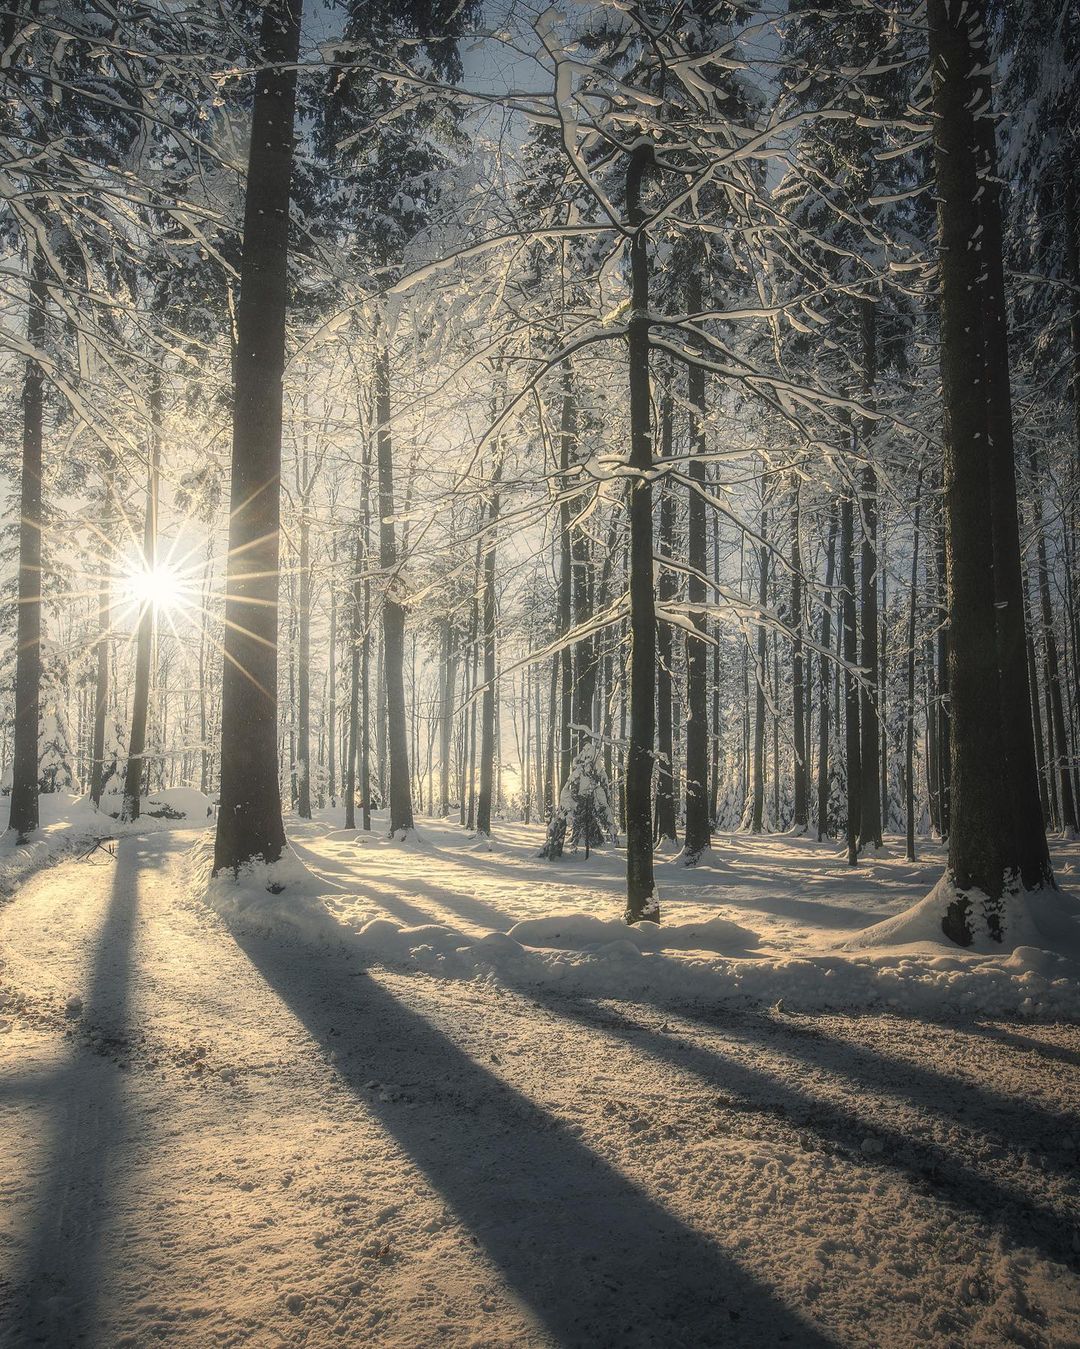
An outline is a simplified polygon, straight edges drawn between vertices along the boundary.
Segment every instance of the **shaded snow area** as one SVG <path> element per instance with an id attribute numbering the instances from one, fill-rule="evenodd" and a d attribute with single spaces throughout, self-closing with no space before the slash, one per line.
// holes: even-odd
<path id="1" fill-rule="evenodd" d="M 350 839 L 327 822 L 292 827 L 297 852 L 271 872 L 205 888 L 205 834 L 182 826 L 138 835 L 33 875 L 0 910 L 0 1345 L 281 1345 L 494 1346 L 1063 1346 L 1080 1344 L 1080 1029 L 1070 1022 L 967 1014 L 801 1012 L 753 1001 L 749 970 L 760 965 L 763 992 L 821 981 L 841 942 L 924 894 L 935 870 L 883 859 L 850 877 L 828 850 L 786 838 L 727 842 L 695 873 L 660 865 L 665 929 L 628 932 L 607 924 L 621 903 L 617 856 L 547 865 L 529 857 L 536 834 L 508 828 L 489 854 L 450 829 L 425 824 L 407 845 Z M 967 958 L 944 972 L 969 983 L 1021 976 L 977 974 Z M 882 991 L 882 976 L 866 973 L 859 989 Z M 1075 865 L 1076 850 L 1058 853 L 1062 874 Z"/>

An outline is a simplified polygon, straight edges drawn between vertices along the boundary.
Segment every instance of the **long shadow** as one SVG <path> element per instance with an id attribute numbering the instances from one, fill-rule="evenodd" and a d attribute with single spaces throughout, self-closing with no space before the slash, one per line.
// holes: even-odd
<path id="1" fill-rule="evenodd" d="M 69 1063 L 49 1076 L 47 1111 L 52 1124 L 40 1173 L 48 1179 L 34 1205 L 34 1226 L 27 1236 L 13 1303 L 12 1345 L 30 1344 L 62 1347 L 103 1343 L 96 1331 L 102 1269 L 102 1240 L 121 1195 L 114 1159 L 129 1135 L 121 1068 L 89 1057 L 95 1051 L 107 1058 L 123 1050 L 129 1030 L 128 1012 L 138 909 L 138 880 L 142 839 L 130 837 L 120 842 L 107 910 L 90 963 L 80 1031 L 95 1036 L 89 1049 L 75 1040 Z M 38 1109 L 45 1107 L 39 1079 L 34 1095 Z"/>
<path id="2" fill-rule="evenodd" d="M 336 1050 L 336 1070 L 470 1230 L 515 1296 L 560 1346 L 767 1346 L 787 1344 L 813 1349 L 833 1343 L 742 1268 L 709 1237 L 681 1221 L 589 1149 L 556 1118 L 483 1067 L 425 1019 L 387 992 L 349 954 L 282 946 L 254 935 L 237 935 L 238 942 L 261 975 L 318 1041 Z M 384 1103 L 363 1087 L 372 1079 L 392 1082 L 403 1101 Z"/>
<path id="3" fill-rule="evenodd" d="M 757 1071 L 738 1059 L 646 1027 L 610 1005 L 598 1009 L 586 1001 L 530 991 L 534 1000 L 555 1014 L 603 1030 L 640 1050 L 685 1072 L 723 1093 L 722 1103 L 737 1098 L 741 1108 L 786 1120 L 793 1129 L 815 1136 L 844 1151 L 853 1151 L 869 1132 L 885 1146 L 874 1162 L 909 1176 L 918 1186 L 996 1229 L 1018 1246 L 1034 1246 L 1050 1259 L 1074 1267 L 1078 1261 L 1070 1239 L 1077 1214 L 1058 1211 L 1007 1181 L 1001 1170 L 1009 1163 L 999 1158 L 997 1175 L 966 1165 L 949 1145 L 914 1138 L 882 1122 L 879 1114 L 864 1118 L 856 1108 L 808 1098 L 788 1080 Z M 745 1041 L 764 1038 L 731 1021 L 723 1029 Z M 795 1049 L 831 1072 L 844 1069 L 805 1052 L 810 1041 Z M 906 1072 L 908 1065 L 891 1064 L 893 1080 Z M 1041 1112 L 1017 1110 L 1017 1124 Z M 679 1015 L 690 1017 L 688 1009 L 680 1006 Z M 1031 1134 L 1018 1133 L 1017 1138 L 1025 1141 Z"/>
<path id="4" fill-rule="evenodd" d="M 1055 1141 L 1078 1128 L 1075 1116 L 1029 1100 L 1017 1100 L 968 1079 L 961 1081 L 925 1062 L 893 1058 L 864 1045 L 828 1035 L 820 1027 L 790 1020 L 779 1023 L 759 1020 L 754 1031 L 733 1034 L 759 1041 L 767 1036 L 777 1040 L 785 1052 L 792 1053 L 819 1068 L 900 1101 L 906 1101 L 949 1122 L 970 1128 L 973 1115 L 984 1133 L 993 1134 L 1001 1143 L 1044 1148 L 1043 1167 L 1074 1175 L 1075 1163 L 1054 1148 Z M 712 1025 L 711 1013 L 700 1007 L 682 1007 L 679 1014 L 702 1024 Z"/>
<path id="5" fill-rule="evenodd" d="M 974 1034 L 978 1034 L 992 1042 L 1011 1047 L 1034 1054 L 1046 1061 L 1054 1061 L 1080 1067 L 1080 1051 L 1066 1046 L 1049 1043 L 1035 1036 L 1023 1034 L 995 1024 L 972 1022 L 965 1025 L 964 1029 Z"/>
<path id="6" fill-rule="evenodd" d="M 484 900 L 446 888 L 416 877 L 402 878 L 401 884 L 414 896 L 429 899 L 465 919 L 481 925 L 503 930 L 513 925 L 516 919 Z"/>

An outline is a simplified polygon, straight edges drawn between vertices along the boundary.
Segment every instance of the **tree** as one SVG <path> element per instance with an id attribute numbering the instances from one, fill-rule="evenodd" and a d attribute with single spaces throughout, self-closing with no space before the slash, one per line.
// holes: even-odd
<path id="1" fill-rule="evenodd" d="M 262 62 L 256 82 L 248 165 L 234 379 L 235 388 L 221 734 L 221 787 L 213 871 L 238 870 L 255 858 L 271 864 L 280 859 L 285 843 L 277 769 L 277 633 L 282 401 L 286 318 L 290 188 L 302 0 L 274 0 L 264 9 L 261 33 Z"/>
<path id="2" fill-rule="evenodd" d="M 940 234 L 941 374 L 945 416 L 945 488 L 946 558 L 949 589 L 951 737 L 951 813 L 943 931 L 961 946 L 974 941 L 977 921 L 993 940 L 1003 941 L 1007 919 L 1007 893 L 1017 886 L 1023 857 L 1033 841 L 1018 834 L 1019 814 L 1009 808 L 1014 793 L 1025 791 L 1027 774 L 1008 781 L 1002 754 L 1002 682 L 996 601 L 1000 589 L 1014 590 L 1008 549 L 1000 547 L 1001 503 L 1000 463 L 988 463 L 986 448 L 994 395 L 986 379 L 972 380 L 971 371 L 982 369 L 995 380 L 1003 377 L 996 351 L 988 356 L 982 273 L 987 264 L 977 243 L 985 228 L 980 177 L 980 134 L 975 117 L 986 109 L 978 75 L 982 21 L 981 5 L 952 6 L 945 0 L 928 0 L 935 122 L 934 134 Z M 1029 707 L 1019 713 L 1029 720 Z"/>

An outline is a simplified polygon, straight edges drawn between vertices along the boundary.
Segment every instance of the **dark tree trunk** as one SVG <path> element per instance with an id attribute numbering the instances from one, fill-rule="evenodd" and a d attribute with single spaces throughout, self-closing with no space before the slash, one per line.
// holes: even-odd
<path id="1" fill-rule="evenodd" d="M 562 497 L 560 509 L 560 559 L 559 612 L 560 632 L 565 644 L 573 622 L 573 561 L 571 527 L 570 473 L 576 436 L 576 412 L 571 371 L 565 366 L 562 372 L 562 392 L 560 422 L 560 481 Z M 559 738 L 559 777 L 557 785 L 557 796 L 569 779 L 573 750 L 574 737 L 571 728 L 573 717 L 573 650 L 566 643 L 560 652 L 561 696 Z"/>
<path id="2" fill-rule="evenodd" d="M 968 24 L 978 22 L 974 5 L 950 6 L 947 0 L 927 0 L 934 93 L 934 132 L 940 239 L 941 367 L 945 417 L 945 510 L 950 632 L 949 673 L 951 717 L 951 811 L 948 866 L 952 882 L 960 893 L 949 905 L 942 925 L 947 936 L 964 946 L 972 942 L 971 899 L 963 892 L 978 888 L 987 897 L 985 918 L 992 933 L 1004 888 L 1010 826 L 1003 761 L 992 538 L 986 522 L 993 520 L 993 497 L 986 451 L 987 412 L 985 387 L 971 375 L 984 366 L 983 329 L 980 276 L 984 263 L 974 245 L 980 230 L 978 200 L 984 186 L 979 182 L 974 119 L 975 92 L 970 75 L 976 60 Z"/>
<path id="3" fill-rule="evenodd" d="M 22 427 L 16 666 L 12 780 L 9 825 L 21 843 L 39 827 L 39 736 L 41 664 L 41 577 L 42 477 L 44 377 L 40 363 L 31 355 L 25 363 L 22 392 Z M 38 254 L 31 260 L 27 317 L 27 344 L 38 350 L 44 343 L 47 296 L 44 261 Z"/>
<path id="4" fill-rule="evenodd" d="M 410 783 L 407 713 L 404 688 L 405 610 L 402 579 L 399 574 L 394 520 L 395 508 L 392 444 L 390 424 L 390 361 L 387 335 L 381 331 L 375 366 L 380 562 L 384 590 L 382 601 L 383 669 L 386 698 L 389 771 L 389 835 L 394 836 L 414 828 Z"/>
<path id="5" fill-rule="evenodd" d="M 310 780 L 310 635 L 311 577 L 309 524 L 306 497 L 301 502 L 301 515 L 299 527 L 298 592 L 298 670 L 297 774 L 298 780 L 297 814 L 301 819 L 312 819 Z"/>
<path id="6" fill-rule="evenodd" d="M 661 620 L 657 629 L 657 753 L 655 831 L 657 842 L 676 842 L 677 832 L 674 783 L 673 674 L 673 630 L 670 624 Z M 672 559 L 674 546 L 675 496 L 666 478 L 660 486 L 658 553 L 663 560 Z M 672 396 L 669 390 L 661 401 L 661 456 L 669 460 L 673 452 L 674 409 Z M 662 604 L 676 599 L 678 584 L 674 570 L 660 561 L 658 584 L 658 598 Z"/>
<path id="7" fill-rule="evenodd" d="M 1023 595 L 1023 572 L 1019 534 L 1008 337 L 1008 319 L 1003 257 L 1004 241 L 989 66 L 980 30 L 975 55 L 981 70 L 972 80 L 982 104 L 982 115 L 975 118 L 975 132 L 981 157 L 979 206 L 983 333 L 987 416 L 992 503 L 995 610 L 997 626 L 1002 738 L 1012 829 L 1007 869 L 1016 870 L 1028 890 L 1054 884 L 1039 793 L 1028 677 Z"/>
<path id="8" fill-rule="evenodd" d="M 938 629 L 936 643 L 937 697 L 934 714 L 937 731 L 937 766 L 939 831 L 943 840 L 948 838 L 950 824 L 951 788 L 951 722 L 949 706 L 949 631 L 948 584 L 946 560 L 944 506 L 944 482 L 942 478 L 937 535 L 935 576 L 938 596 Z"/>
<path id="9" fill-rule="evenodd" d="M 863 470 L 861 497 L 863 521 L 863 534 L 861 552 L 861 663 L 864 678 L 860 686 L 860 795 L 858 847 L 880 847 L 882 840 L 881 800 L 879 771 L 880 731 L 878 708 L 878 636 L 877 507 L 876 471 L 869 463 Z"/>
<path id="10" fill-rule="evenodd" d="M 751 832 L 761 834 L 763 826 L 765 781 L 764 772 L 766 701 L 765 689 L 767 674 L 767 637 L 764 622 L 759 620 L 757 627 L 756 680 L 756 698 L 753 755 L 753 789 L 751 823 Z M 761 484 L 762 505 L 760 527 L 758 594 L 759 609 L 763 612 L 768 605 L 769 551 L 767 544 L 768 522 L 765 502 L 766 488 L 764 477 Z"/>
<path id="11" fill-rule="evenodd" d="M 921 470 L 917 479 L 914 511 L 912 555 L 908 626 L 906 732 L 905 759 L 905 808 L 906 858 L 911 861 L 916 860 L 915 837 L 915 803 L 914 770 L 916 648 L 917 606 L 917 587 L 920 535 L 919 531 L 920 519 L 922 476 Z"/>
<path id="12" fill-rule="evenodd" d="M 104 787 L 105 745 L 109 696 L 109 673 L 111 610 L 111 566 L 103 561 L 98 600 L 98 628 L 95 694 L 90 783 L 90 799 L 95 808 L 99 808 Z M 106 465 L 103 510 L 105 531 L 109 533 L 113 518 L 114 489 L 111 463 Z M 205 747 L 205 694 L 200 680 L 200 731 L 202 743 Z M 200 675 L 203 656 L 200 649 Z M 205 762 L 205 748 L 202 757 Z"/>
<path id="13" fill-rule="evenodd" d="M 439 810 L 441 819 L 448 817 L 450 804 L 450 766 L 453 731 L 453 700 L 457 674 L 456 632 L 450 619 L 446 617 L 442 624 L 442 640 L 443 654 L 440 693 L 440 765 Z"/>
<path id="14" fill-rule="evenodd" d="M 328 670 L 327 700 L 328 704 L 327 741 L 327 764 L 328 774 L 327 787 L 330 806 L 336 806 L 337 789 L 336 772 L 337 745 L 337 542 L 338 542 L 336 528 L 331 537 L 330 602 Z"/>
<path id="15" fill-rule="evenodd" d="M 490 836 L 491 826 L 496 727 L 496 539 L 495 534 L 500 510 L 499 477 L 500 470 L 497 465 L 492 478 L 492 488 L 489 500 L 483 571 L 484 577 L 483 600 L 483 662 L 484 674 L 479 785 L 476 828 L 478 835 Z"/>
<path id="16" fill-rule="evenodd" d="M 687 861 L 696 861 L 711 845 L 708 784 L 708 652 L 705 615 L 707 552 L 705 436 L 706 414 L 705 371 L 694 363 L 688 369 L 688 401 L 690 407 L 687 542 L 689 620 L 694 631 L 686 634 L 687 691 L 686 698 L 685 745 L 686 788 L 684 851 Z M 686 299 L 689 313 L 699 311 L 702 305 L 701 270 L 705 264 L 704 256 L 694 256 Z"/>
<path id="17" fill-rule="evenodd" d="M 791 519 L 792 530 L 791 553 L 791 581 L 792 675 L 794 779 L 792 828 L 798 833 L 806 833 L 808 826 L 808 764 L 804 676 L 803 616 L 800 501 L 799 479 L 793 475 Z"/>
<path id="18" fill-rule="evenodd" d="M 353 574 L 351 587 L 350 624 L 351 637 L 350 668 L 350 691 L 345 783 L 345 829 L 355 829 L 356 778 L 360 709 L 362 623 L 360 609 L 360 578 L 362 567 L 362 551 L 361 538 L 359 532 L 354 545 Z"/>
<path id="19" fill-rule="evenodd" d="M 1033 444 L 1029 451 L 1033 490 L 1031 496 L 1033 526 L 1037 541 L 1037 574 L 1044 644 L 1049 717 L 1055 745 L 1056 761 L 1053 765 L 1057 781 L 1061 826 L 1070 833 L 1077 830 L 1077 818 L 1070 769 L 1062 682 L 1051 594 L 1049 567 L 1043 523 L 1042 503 L 1040 493 L 1038 454 Z"/>
<path id="20" fill-rule="evenodd" d="M 257 74 L 250 142 L 235 364 L 234 420 L 222 706 L 221 777 L 214 869 L 236 871 L 254 857 L 274 864 L 285 847 L 277 763 L 277 653 L 282 387 L 285 347 L 289 205 L 302 0 L 275 0 L 263 12 L 261 47 L 266 66 Z"/>
<path id="21" fill-rule="evenodd" d="M 836 501 L 831 505 L 827 548 L 825 594 L 821 623 L 821 653 L 819 657 L 819 684 L 820 692 L 818 773 L 817 784 L 817 838 L 819 842 L 828 834 L 830 715 L 830 662 L 825 653 L 831 650 L 831 624 L 834 593 L 835 555 L 838 522 Z"/>
<path id="22" fill-rule="evenodd" d="M 151 594 L 142 599 L 137 629 L 135 674 L 128 754 L 121 812 L 121 820 L 134 821 L 140 817 L 141 795 L 150 788 L 146 773 L 145 753 L 157 604 Z M 141 565 L 149 575 L 156 570 L 162 397 L 159 378 L 155 373 L 149 397 L 150 419 L 150 435 L 146 507 Z"/>
<path id="23" fill-rule="evenodd" d="M 652 158 L 651 146 L 642 141 L 633 152 L 626 177 L 627 219 L 633 232 L 630 239 L 631 308 L 628 326 L 628 361 L 631 477 L 628 484 L 630 537 L 630 729 L 626 765 L 627 890 L 626 920 L 631 923 L 644 919 L 659 921 L 660 915 L 653 874 L 651 784 L 654 759 L 655 710 L 656 622 L 653 569 L 652 491 L 649 476 L 653 466 L 650 419 L 651 411 L 649 356 L 650 349 L 647 240 L 640 200 L 641 181 Z"/>
<path id="24" fill-rule="evenodd" d="M 841 501 L 841 531 L 842 649 L 845 665 L 843 681 L 844 685 L 847 810 L 847 845 L 849 866 L 857 862 L 862 797 L 862 772 L 860 722 L 860 694 L 858 680 L 853 671 L 858 665 L 854 551 L 854 504 L 850 494 L 846 494 Z"/>

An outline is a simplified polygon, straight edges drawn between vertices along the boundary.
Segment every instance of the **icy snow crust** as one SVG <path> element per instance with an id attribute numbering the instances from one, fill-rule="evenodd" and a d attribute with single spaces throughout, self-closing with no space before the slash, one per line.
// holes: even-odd
<path id="1" fill-rule="evenodd" d="M 237 929 L 346 945 L 376 963 L 459 979 L 495 981 L 518 989 L 556 989 L 592 997 L 662 995 L 737 1009 L 774 1005 L 791 1012 L 886 1010 L 921 1014 L 962 1013 L 1047 1019 L 1080 1017 L 1080 905 L 1066 894 L 1025 895 L 1017 899 L 1011 940 L 998 947 L 987 939 L 963 951 L 944 939 L 937 921 L 941 897 L 933 893 L 906 909 L 912 894 L 931 890 L 942 863 L 937 856 L 916 867 L 885 855 L 850 873 L 830 847 L 787 837 L 718 839 L 714 858 L 689 871 L 674 860 L 657 868 L 665 920 L 629 927 L 617 917 L 623 862 L 618 850 L 552 864 L 534 859 L 540 830 L 506 826 L 495 854 L 477 853 L 463 830 L 430 820 L 405 845 L 378 835 L 349 835 L 329 819 L 290 823 L 295 846 L 277 866 L 208 882 L 210 845 L 200 844 L 191 860 L 195 889 L 205 891 L 213 908 Z M 1075 870 L 1075 848 L 1065 844 L 1058 869 L 1065 884 Z"/>

